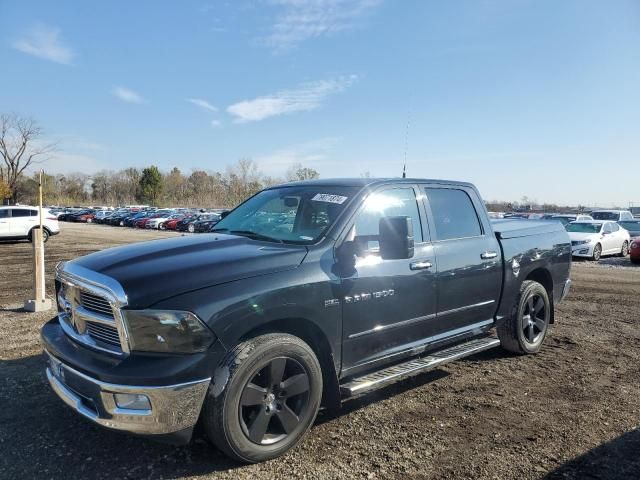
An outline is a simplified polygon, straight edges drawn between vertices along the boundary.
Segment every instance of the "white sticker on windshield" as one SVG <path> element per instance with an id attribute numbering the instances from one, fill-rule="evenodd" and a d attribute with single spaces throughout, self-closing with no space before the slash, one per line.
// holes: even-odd
<path id="1" fill-rule="evenodd" d="M 326 202 L 330 203 L 341 204 L 346 201 L 348 197 L 338 195 L 317 193 L 312 199 L 314 201 Z"/>

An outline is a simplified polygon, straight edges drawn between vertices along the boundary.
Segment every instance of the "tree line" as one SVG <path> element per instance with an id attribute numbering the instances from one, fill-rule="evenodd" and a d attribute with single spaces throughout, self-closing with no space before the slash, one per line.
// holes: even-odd
<path id="1" fill-rule="evenodd" d="M 60 174 L 45 174 L 43 178 L 43 197 L 48 205 L 100 205 L 113 206 L 133 204 L 147 204 L 157 206 L 214 207 L 232 207 L 267 186 L 291 181 L 318 178 L 320 173 L 298 163 L 291 165 L 283 178 L 270 177 L 261 173 L 256 163 L 250 159 L 241 159 L 221 172 L 195 169 L 187 173 L 176 167 L 165 173 L 153 164 L 143 169 L 132 167 L 116 171 L 104 170 L 91 175 L 84 173 Z M 39 173 L 26 174 L 36 165 L 46 167 L 46 160 L 56 149 L 56 144 L 47 144 L 42 141 L 43 131 L 35 120 L 12 114 L 0 114 L 0 156 L 3 161 L 0 165 L 0 199 L 12 203 L 35 204 L 38 200 Z"/>

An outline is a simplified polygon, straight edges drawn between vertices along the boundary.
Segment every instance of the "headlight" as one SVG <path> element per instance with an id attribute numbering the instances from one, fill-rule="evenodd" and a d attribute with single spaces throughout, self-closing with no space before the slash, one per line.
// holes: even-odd
<path id="1" fill-rule="evenodd" d="M 126 322 L 130 343 L 131 351 L 182 353 L 191 353 L 200 352 L 208 349 L 215 339 L 214 335 L 204 323 L 193 313 L 186 311 L 158 310 L 122 310 Z"/>
<path id="2" fill-rule="evenodd" d="M 577 241 L 576 240 L 575 245 L 581 245 L 591 243 L 592 239 L 586 239 L 588 240 Z"/>

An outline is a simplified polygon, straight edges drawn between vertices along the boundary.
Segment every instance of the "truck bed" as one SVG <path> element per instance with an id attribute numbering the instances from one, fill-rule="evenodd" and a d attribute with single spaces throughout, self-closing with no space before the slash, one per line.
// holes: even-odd
<path id="1" fill-rule="evenodd" d="M 497 219 L 491 221 L 495 234 L 498 239 L 506 239 L 530 236 L 534 235 L 547 234 L 560 231 L 563 232 L 564 228 L 561 222 L 540 220 L 514 219 Z"/>

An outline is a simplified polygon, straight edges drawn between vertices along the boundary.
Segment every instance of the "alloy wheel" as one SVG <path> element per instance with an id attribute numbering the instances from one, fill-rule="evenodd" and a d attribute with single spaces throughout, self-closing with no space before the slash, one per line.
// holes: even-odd
<path id="1" fill-rule="evenodd" d="M 593 256 L 593 260 L 598 261 L 601 257 L 602 248 L 599 244 L 594 247 Z"/>
<path id="2" fill-rule="evenodd" d="M 310 383 L 308 374 L 302 365 L 296 360 L 286 357 L 278 357 L 259 368 L 246 384 L 241 395 L 239 405 L 239 417 L 244 434 L 254 443 L 262 445 L 271 445 L 283 440 L 295 431 L 309 411 L 309 399 Z"/>
<path id="3" fill-rule="evenodd" d="M 547 326 L 546 313 L 546 307 L 544 299 L 539 294 L 532 294 L 527 300 L 523 310 L 522 321 L 522 329 L 525 340 L 531 344 L 535 344 L 545 332 Z"/>

